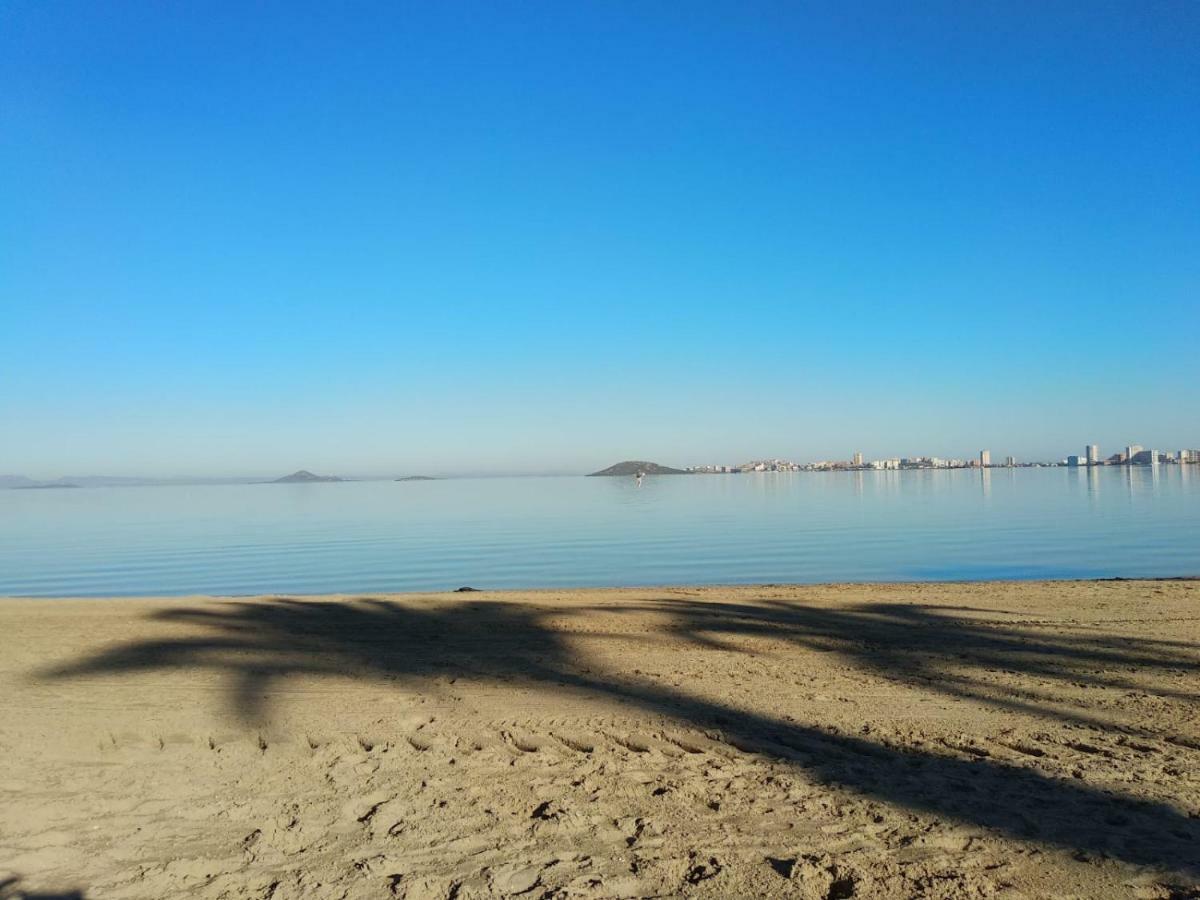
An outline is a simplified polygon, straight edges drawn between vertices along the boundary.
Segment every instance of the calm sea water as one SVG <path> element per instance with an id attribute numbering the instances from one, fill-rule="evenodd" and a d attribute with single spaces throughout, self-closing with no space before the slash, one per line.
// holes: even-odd
<path id="1" fill-rule="evenodd" d="M 640 489 L 631 479 L 568 477 L 314 484 L 144 487 L 0 491 L 0 595 L 65 596 L 367 592 L 446 589 L 674 584 L 1200 575 L 1200 466 L 1139 468 L 773 474 L 647 478 Z"/>

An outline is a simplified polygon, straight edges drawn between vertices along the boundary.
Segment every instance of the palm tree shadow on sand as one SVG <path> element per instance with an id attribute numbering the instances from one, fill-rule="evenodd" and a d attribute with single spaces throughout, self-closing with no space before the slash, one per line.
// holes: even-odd
<path id="1" fill-rule="evenodd" d="M 71 890 L 64 892 L 49 893 L 38 891 L 28 891 L 21 889 L 20 884 L 21 879 L 14 877 L 0 879 L 0 900 L 86 900 L 84 893 L 78 890 Z"/>
<path id="2" fill-rule="evenodd" d="M 716 731 L 739 749 L 770 754 L 806 771 L 809 776 L 909 810 L 987 828 L 1012 837 L 1194 876 L 1200 873 L 1200 811 L 1188 816 L 1170 805 L 1095 788 L 989 758 L 964 759 L 822 730 L 701 698 L 625 673 L 598 673 L 595 662 L 572 653 L 554 623 L 590 611 L 487 601 L 425 607 L 370 598 L 341 602 L 282 599 L 231 602 L 159 612 L 155 618 L 198 625 L 193 637 L 132 643 L 42 675 L 50 679 L 153 670 L 209 670 L 228 675 L 230 708 L 248 725 L 263 721 L 270 686 L 293 676 L 329 675 L 412 684 L 443 676 L 506 683 L 613 699 L 689 726 Z M 1098 673 L 1119 668 L 1175 676 L 1200 672 L 1200 655 L 1194 645 L 1087 633 L 1053 634 L 977 617 L 982 611 L 892 603 L 849 604 L 833 609 L 770 601 L 731 604 L 674 598 L 605 606 L 604 613 L 637 615 L 651 610 L 673 636 L 701 647 L 725 647 L 729 637 L 756 636 L 840 654 L 851 664 L 884 678 L 999 707 L 1123 732 L 1124 727 L 1082 710 L 1065 710 L 1032 692 L 1004 690 L 986 676 L 997 668 L 1033 676 L 1042 683 L 1069 682 L 1121 688 L 1123 679 Z M 1185 753 L 1200 749 L 1197 737 L 1173 736 Z M 1197 696 L 1177 691 L 1177 699 L 1194 702 Z"/>

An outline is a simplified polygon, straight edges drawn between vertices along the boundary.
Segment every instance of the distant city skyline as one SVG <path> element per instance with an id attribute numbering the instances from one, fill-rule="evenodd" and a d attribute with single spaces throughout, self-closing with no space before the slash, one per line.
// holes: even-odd
<path id="1" fill-rule="evenodd" d="M 1080 453 L 1038 458 L 1019 458 L 1007 453 L 1002 463 L 993 463 L 990 448 L 983 448 L 973 455 L 943 457 L 935 454 L 886 455 L 874 458 L 856 450 L 844 458 L 807 459 L 802 461 L 786 457 L 747 457 L 739 463 L 680 463 L 687 472 L 709 473 L 788 470 L 861 469 L 882 470 L 916 468 L 993 468 L 1066 465 L 1072 467 L 1121 464 L 1156 464 L 1160 456 L 1170 463 L 1200 464 L 1200 441 L 1196 447 L 1148 448 L 1133 444 L 1107 455 L 1101 455 L 1099 444 L 1087 444 Z M 86 481 L 183 481 L 260 480 L 288 481 L 279 472 L 231 473 L 216 475 L 209 473 L 171 474 L 102 472 L 80 470 L 74 473 L 38 474 L 0 471 L 0 488 L 20 485 L 21 480 L 40 483 L 77 480 Z M 322 476 L 336 475 L 365 480 L 386 479 L 434 474 L 440 476 L 580 475 L 589 473 L 571 469 L 548 469 L 510 472 L 481 468 L 458 471 L 428 469 L 418 472 L 414 468 L 367 472 L 318 467 Z M 297 470 L 309 480 L 331 480 L 312 477 L 312 471 Z"/>
<path id="2" fill-rule="evenodd" d="M 350 474 L 586 472 L 632 456 L 689 466 L 773 454 L 809 459 L 916 454 L 1046 460 L 1083 452 L 1081 438 L 1104 448 L 1192 446 L 1200 442 L 1200 392 L 1194 390 L 1200 166 L 1199 4 L 990 6 L 944 2 L 861 10 L 833 5 L 553 5 L 522 13 L 494 4 L 306 8 L 15 3 L 6 3 L 0 49 L 0 473 L 273 476 L 300 469 Z"/>

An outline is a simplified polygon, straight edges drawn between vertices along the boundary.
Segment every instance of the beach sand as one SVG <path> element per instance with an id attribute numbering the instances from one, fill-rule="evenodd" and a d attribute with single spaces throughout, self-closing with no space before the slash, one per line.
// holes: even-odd
<path id="1" fill-rule="evenodd" d="M 0 897 L 407 898 L 550 897 L 1192 897 L 1200 867 L 1200 583 L 1164 581 L 640 589 L 309 598 L 0 600 Z"/>

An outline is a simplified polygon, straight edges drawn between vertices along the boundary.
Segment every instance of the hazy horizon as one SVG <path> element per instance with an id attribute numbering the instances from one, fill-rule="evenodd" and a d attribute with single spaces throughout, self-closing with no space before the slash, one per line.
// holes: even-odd
<path id="1" fill-rule="evenodd" d="M 434 464 L 424 467 L 401 467 L 384 470 L 354 470 L 334 464 L 319 466 L 305 464 L 252 471 L 210 469 L 205 471 L 149 470 L 102 470 L 94 468 L 52 473 L 41 469 L 33 471 L 0 471 L 0 477 L 24 476 L 36 481 L 66 480 L 72 478 L 122 478 L 156 480 L 271 480 L 302 470 L 323 476 L 336 476 L 354 480 L 384 480 L 408 476 L 455 477 L 521 477 L 586 475 L 616 463 L 631 460 L 642 460 L 681 468 L 708 465 L 740 465 L 748 462 L 780 459 L 802 464 L 825 461 L 849 461 L 854 451 L 826 456 L 802 457 L 780 453 L 747 455 L 724 458 L 699 458 L 685 461 L 642 454 L 629 454 L 612 458 L 585 468 L 559 467 L 509 469 L 478 467 L 448 468 Z M 988 448 L 993 466 L 1002 466 L 1007 456 L 1014 455 L 1018 463 L 1051 463 L 1060 461 L 1071 455 L 1085 455 L 1086 444 L 1061 453 L 1042 456 L 1023 456 Z M 968 461 L 978 458 L 979 450 L 955 453 L 926 450 L 899 452 L 863 453 L 865 460 L 924 456 Z M 1159 452 L 1196 449 L 1197 443 L 1151 444 L 1131 441 L 1111 448 L 1100 445 L 1101 458 L 1105 459 L 1134 443 Z"/>
<path id="2" fill-rule="evenodd" d="M 683 466 L 777 456 L 801 461 L 919 454 L 1053 460 L 1097 442 L 1106 456 L 1131 442 L 1162 449 L 1200 446 L 1200 394 L 1193 388 L 1200 280 L 1200 4 L 874 7 L 534 5 L 517 11 L 483 4 L 358 9 L 56 5 L 7 3 L 0 32 L 0 394 L 0 473 L 274 477 L 289 472 L 411 474 L 589 472 L 630 457 Z"/>

